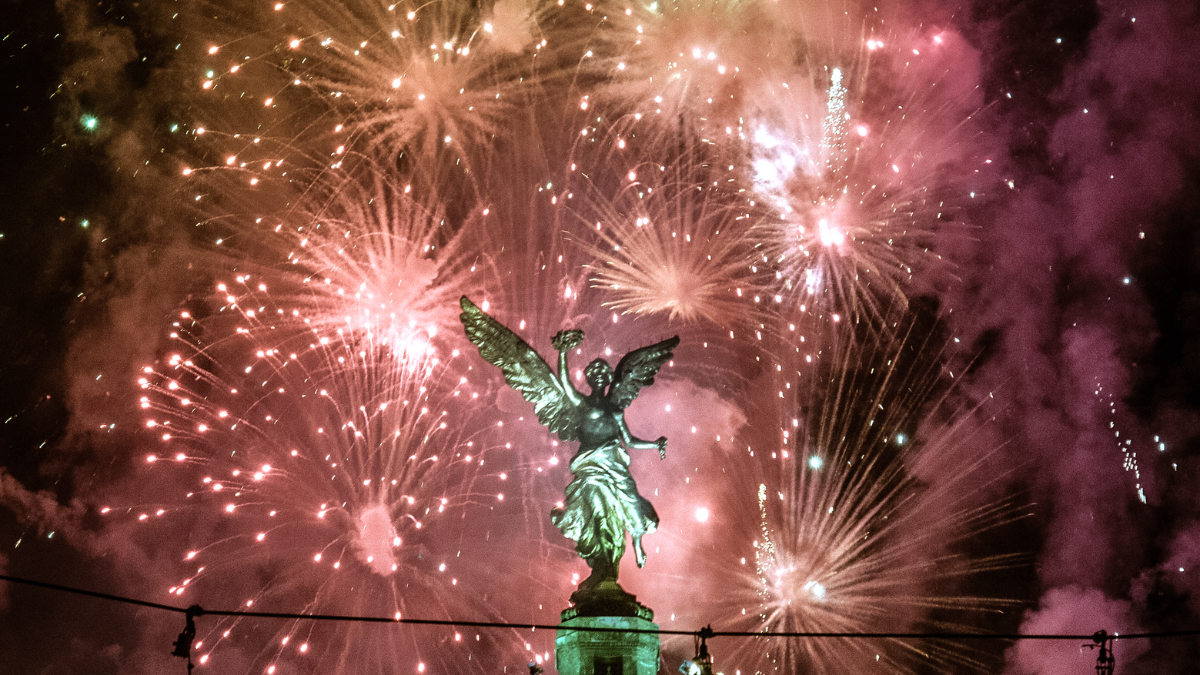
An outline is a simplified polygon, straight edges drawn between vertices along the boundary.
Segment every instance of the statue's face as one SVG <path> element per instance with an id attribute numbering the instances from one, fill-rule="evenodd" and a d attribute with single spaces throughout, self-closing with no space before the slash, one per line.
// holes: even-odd
<path id="1" fill-rule="evenodd" d="M 586 379 L 593 390 L 602 390 L 609 386 L 613 379 L 613 372 L 610 366 L 600 358 L 588 365 L 585 373 Z"/>

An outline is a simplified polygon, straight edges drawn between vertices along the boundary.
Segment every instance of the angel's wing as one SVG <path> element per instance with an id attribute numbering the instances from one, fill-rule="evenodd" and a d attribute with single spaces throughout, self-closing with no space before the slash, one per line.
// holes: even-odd
<path id="1" fill-rule="evenodd" d="M 477 307 L 464 295 L 460 301 L 463 311 L 460 317 L 469 340 L 477 346 L 483 358 L 501 369 L 508 384 L 522 394 L 526 400 L 532 402 L 539 421 L 566 442 L 578 440 L 574 422 L 575 405 L 563 390 L 560 382 L 548 365 L 533 348 L 513 332 Z"/>
<path id="2" fill-rule="evenodd" d="M 664 363 L 670 360 L 674 348 L 679 344 L 679 337 L 675 336 L 659 343 L 635 350 L 625 355 L 618 364 L 608 396 L 610 402 L 621 409 L 627 408 L 636 397 L 640 389 L 653 383 L 655 375 Z"/>

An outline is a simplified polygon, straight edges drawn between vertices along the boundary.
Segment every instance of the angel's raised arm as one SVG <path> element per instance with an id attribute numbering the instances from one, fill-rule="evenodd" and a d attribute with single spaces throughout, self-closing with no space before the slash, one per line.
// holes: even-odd
<path id="1" fill-rule="evenodd" d="M 569 384 L 569 380 L 560 378 L 544 360 L 522 339 L 463 296 L 460 302 L 463 311 L 460 316 L 467 338 L 479 348 L 480 355 L 487 361 L 500 368 L 508 384 L 521 393 L 526 400 L 534 404 L 534 409 L 539 421 L 565 441 L 576 441 L 578 430 L 574 423 L 574 412 L 582 398 Z M 582 338 L 582 332 L 575 331 L 574 345 Z M 560 356 L 560 369 L 566 372 Z"/>
<path id="2" fill-rule="evenodd" d="M 565 396 L 574 404 L 579 404 L 583 397 L 574 387 L 571 381 L 568 363 L 568 352 L 582 342 L 583 334 L 579 329 L 558 332 L 552 339 L 552 345 L 559 352 L 557 375 Z"/>

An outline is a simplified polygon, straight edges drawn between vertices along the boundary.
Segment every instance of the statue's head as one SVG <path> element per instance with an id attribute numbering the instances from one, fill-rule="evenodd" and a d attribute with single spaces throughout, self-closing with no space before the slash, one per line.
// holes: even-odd
<path id="1" fill-rule="evenodd" d="M 613 379 L 613 369 L 603 358 L 597 358 L 589 363 L 584 371 L 585 377 L 588 383 L 592 388 L 594 393 L 599 392 L 603 392 L 611 383 Z"/>

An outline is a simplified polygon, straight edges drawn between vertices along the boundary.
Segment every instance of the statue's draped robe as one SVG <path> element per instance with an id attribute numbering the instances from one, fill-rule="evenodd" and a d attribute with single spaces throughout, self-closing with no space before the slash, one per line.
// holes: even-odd
<path id="1" fill-rule="evenodd" d="M 605 407 L 585 404 L 581 412 L 580 437 L 581 444 L 569 467 L 575 479 L 566 488 L 564 508 L 552 510 L 552 521 L 568 539 L 575 541 L 578 554 L 590 563 L 605 558 L 615 566 L 625 551 L 625 531 L 637 538 L 656 530 L 659 519 L 652 504 L 640 495 L 629 470 L 630 457 L 621 444 L 617 419 Z"/>
<path id="2" fill-rule="evenodd" d="M 623 357 L 615 370 L 599 358 L 588 369 L 587 381 L 594 391 L 582 397 L 570 382 L 566 353 L 581 343 L 584 334 L 579 330 L 560 331 L 551 341 L 559 356 L 559 367 L 556 373 L 529 344 L 463 296 L 461 318 L 467 336 L 487 361 L 501 368 L 507 383 L 533 404 L 539 421 L 565 441 L 580 441 L 580 447 L 569 465 L 574 477 L 566 490 L 564 506 L 552 512 L 552 521 L 566 537 L 576 542 L 577 553 L 586 560 L 594 572 L 584 583 L 591 589 L 609 583 L 617 590 L 617 567 L 626 547 L 625 532 L 633 535 L 639 566 L 646 561 L 640 538 L 657 529 L 659 518 L 652 505 L 639 494 L 630 473 L 629 449 L 655 449 L 664 454 L 666 437 L 651 442 L 633 437 L 624 421 L 624 412 L 642 387 L 651 385 L 660 368 L 669 361 L 679 341 L 678 336 L 630 352 Z"/>

